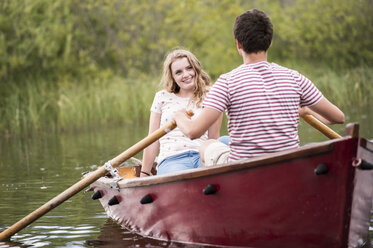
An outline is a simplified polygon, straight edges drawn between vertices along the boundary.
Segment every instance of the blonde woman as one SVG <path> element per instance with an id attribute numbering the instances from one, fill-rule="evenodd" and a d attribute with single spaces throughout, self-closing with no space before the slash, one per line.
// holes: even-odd
<path id="1" fill-rule="evenodd" d="M 170 52 L 167 56 L 164 62 L 162 81 L 164 89 L 156 93 L 152 104 L 149 125 L 149 134 L 171 121 L 175 112 L 181 109 L 193 110 L 194 114 L 193 118 L 197 117 L 201 111 L 201 104 L 211 83 L 208 74 L 202 68 L 200 63 L 197 59 L 194 54 L 186 50 L 181 49 L 177 49 Z M 177 128 L 167 134 L 152 144 L 144 150 L 143 157 L 143 163 L 140 177 L 150 176 L 153 163 L 157 157 L 158 164 L 157 175 L 183 170 L 201 167 L 201 161 L 198 151 L 202 142 L 208 139 L 218 139 L 222 120 L 222 114 L 205 133 L 200 138 L 192 140 L 187 137 Z"/>

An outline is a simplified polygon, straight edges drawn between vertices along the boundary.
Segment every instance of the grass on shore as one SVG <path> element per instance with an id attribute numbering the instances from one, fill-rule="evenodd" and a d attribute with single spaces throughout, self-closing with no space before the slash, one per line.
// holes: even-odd
<path id="1" fill-rule="evenodd" d="M 35 81 L 26 81 L 20 87 L 16 84 L 10 84 L 7 88 L 7 94 L 2 101 L 0 131 L 1 136 L 5 135 L 20 134 L 38 130 L 53 131 L 69 131 L 87 127 L 93 127 L 102 125 L 128 123 L 147 119 L 155 91 L 159 88 L 157 81 L 153 79 L 143 80 L 133 80 L 118 78 L 114 78 L 106 81 L 81 83 L 62 82 L 58 83 L 60 86 L 51 86 L 51 83 L 45 80 Z"/>

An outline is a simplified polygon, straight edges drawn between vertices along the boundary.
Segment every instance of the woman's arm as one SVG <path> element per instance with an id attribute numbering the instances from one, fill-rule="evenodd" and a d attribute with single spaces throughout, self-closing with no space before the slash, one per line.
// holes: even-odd
<path id="1" fill-rule="evenodd" d="M 140 177 L 144 177 L 149 176 L 146 173 L 150 174 L 155 159 L 159 151 L 160 143 L 159 145 L 159 140 L 157 140 L 146 148 L 144 149 L 142 162 L 142 166 L 141 171 L 146 172 L 144 173 L 140 173 Z M 149 124 L 149 134 L 150 134 L 160 128 L 160 126 L 161 114 L 153 112 L 151 112 Z"/>
<path id="2" fill-rule="evenodd" d="M 345 118 L 343 113 L 340 109 L 330 102 L 324 97 L 318 102 L 318 103 L 309 107 L 304 107 L 299 109 L 299 113 L 301 116 L 306 114 L 310 114 L 314 116 L 318 119 L 326 124 L 335 124 L 340 123 L 338 124 L 344 123 Z"/>

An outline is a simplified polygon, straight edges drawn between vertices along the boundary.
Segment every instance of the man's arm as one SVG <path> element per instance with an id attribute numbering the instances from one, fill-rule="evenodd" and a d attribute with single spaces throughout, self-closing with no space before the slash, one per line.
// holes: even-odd
<path id="1" fill-rule="evenodd" d="M 324 97 L 318 102 L 318 103 L 309 107 L 306 107 L 300 108 L 299 113 L 301 116 L 305 114 L 310 114 L 314 116 L 326 124 L 330 124 L 343 123 L 345 119 L 344 114 L 340 109 L 330 102 Z"/>
<path id="2" fill-rule="evenodd" d="M 218 118 L 208 129 L 208 139 L 218 139 L 220 136 L 220 130 L 223 118 L 223 113 L 220 113 Z"/>
<path id="3" fill-rule="evenodd" d="M 218 119 L 222 117 L 222 113 L 216 110 L 211 108 L 205 107 L 197 117 L 197 118 L 193 120 L 188 117 L 185 110 L 177 111 L 174 115 L 174 119 L 177 123 L 177 127 L 188 137 L 191 139 L 195 139 L 201 137 Z"/>

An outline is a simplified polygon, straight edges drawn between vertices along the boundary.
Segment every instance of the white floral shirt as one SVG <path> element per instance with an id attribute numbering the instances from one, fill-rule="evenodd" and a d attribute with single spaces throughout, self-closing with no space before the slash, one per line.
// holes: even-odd
<path id="1" fill-rule="evenodd" d="M 151 107 L 151 111 L 157 113 L 161 114 L 161 121 L 160 126 L 164 125 L 171 121 L 175 112 L 183 108 L 188 110 L 192 110 L 194 113 L 193 119 L 200 114 L 202 108 L 195 107 L 195 103 L 188 98 L 177 97 L 174 93 L 170 93 L 165 90 L 160 90 L 162 91 L 157 92 L 154 99 Z M 207 132 L 199 138 L 192 140 L 184 135 L 177 126 L 176 128 L 164 136 L 159 139 L 160 145 L 160 149 L 157 161 L 159 163 L 164 159 L 168 157 L 182 153 L 188 151 L 198 151 L 199 148 L 202 142 L 208 139 Z"/>

